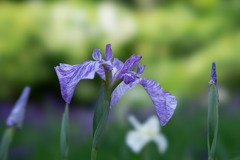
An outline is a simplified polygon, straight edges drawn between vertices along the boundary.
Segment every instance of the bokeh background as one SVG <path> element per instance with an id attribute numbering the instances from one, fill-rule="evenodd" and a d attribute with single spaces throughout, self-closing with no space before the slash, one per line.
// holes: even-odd
<path id="1" fill-rule="evenodd" d="M 60 63 L 79 64 L 87 60 L 92 59 L 91 55 L 95 47 L 101 49 L 101 53 L 105 54 L 105 45 L 111 42 L 114 57 L 124 61 L 134 53 L 143 56 L 140 64 L 147 66 L 142 76 L 158 81 L 164 89 L 169 91 L 178 98 L 178 105 L 174 115 L 167 125 L 162 128 L 161 132 L 167 137 L 169 144 L 167 152 L 159 155 L 155 144 L 151 143 L 139 154 L 133 153 L 126 145 L 125 140 L 127 132 L 133 128 L 129 123 L 127 119 L 131 113 L 143 122 L 151 115 L 156 114 L 153 105 L 145 90 L 140 86 L 129 91 L 111 111 L 108 123 L 99 152 L 98 159 L 105 160 L 134 159 L 138 160 L 153 159 L 176 160 L 207 160 L 207 99 L 212 61 L 216 62 L 220 100 L 219 109 L 219 132 L 217 154 L 218 160 L 225 160 L 240 156 L 240 84 L 240 1 L 236 0 L 132 0 L 97 1 L 0 1 L 0 136 L 6 128 L 5 121 L 10 111 L 25 85 L 30 85 L 32 89 L 27 109 L 23 128 L 16 133 L 10 151 L 9 159 L 14 160 L 60 160 L 59 142 L 61 117 L 64 109 L 64 102 L 61 97 L 59 83 L 53 67 Z M 70 144 L 69 159 L 90 159 L 92 131 L 92 122 L 94 106 L 102 80 L 96 75 L 95 80 L 82 80 L 76 88 L 70 107 Z"/>

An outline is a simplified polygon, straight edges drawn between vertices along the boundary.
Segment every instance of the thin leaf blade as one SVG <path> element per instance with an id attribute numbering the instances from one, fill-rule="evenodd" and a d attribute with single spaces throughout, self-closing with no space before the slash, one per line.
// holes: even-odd
<path id="1" fill-rule="evenodd" d="M 94 134 L 97 128 L 102 116 L 104 113 L 105 108 L 105 104 L 106 94 L 105 85 L 103 84 L 100 89 L 97 101 L 96 101 L 94 113 L 93 122 L 93 137 L 94 135 Z"/>
<path id="2" fill-rule="evenodd" d="M 210 87 L 209 91 L 208 104 L 208 147 L 209 157 L 214 158 L 215 154 L 216 146 L 217 142 L 218 128 L 218 94 L 216 86 L 213 84 L 211 84 Z"/>

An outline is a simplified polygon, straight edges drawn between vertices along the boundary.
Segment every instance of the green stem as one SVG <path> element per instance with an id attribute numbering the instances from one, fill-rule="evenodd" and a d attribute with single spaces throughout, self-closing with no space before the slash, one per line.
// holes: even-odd
<path id="1" fill-rule="evenodd" d="M 208 132 L 207 136 L 208 142 L 208 160 L 214 160 L 215 156 L 216 144 L 217 144 L 218 126 L 218 95 L 216 86 L 213 83 L 210 87 L 208 101 Z"/>
<path id="2" fill-rule="evenodd" d="M 111 74 L 109 71 L 105 71 L 106 81 L 105 80 L 105 85 L 102 87 L 101 88 L 95 108 L 93 122 L 93 140 L 92 145 L 91 160 L 96 160 L 97 158 L 97 151 L 99 147 L 102 137 L 105 127 L 107 123 L 109 111 L 110 110 L 111 92 L 110 88 L 111 78 Z"/>
<path id="3" fill-rule="evenodd" d="M 150 160 L 149 148 L 149 144 L 147 144 L 144 149 L 144 160 Z"/>
<path id="4" fill-rule="evenodd" d="M 210 156 L 209 158 L 208 156 L 208 160 L 214 160 L 214 158 Z"/>
<path id="5" fill-rule="evenodd" d="M 97 158 L 97 149 L 93 147 L 91 153 L 91 160 L 96 160 Z"/>
<path id="6" fill-rule="evenodd" d="M 7 128 L 4 134 L 1 142 L 0 151 L 0 160 L 7 160 L 8 158 L 7 159 L 8 155 L 8 152 L 9 146 L 13 138 L 14 133 L 15 129 L 15 126 L 14 126 Z"/>
<path id="7" fill-rule="evenodd" d="M 61 128 L 60 141 L 60 145 L 62 160 L 67 160 L 68 158 L 68 147 L 69 149 L 68 142 L 68 134 L 69 118 L 69 112 L 68 105 L 66 102 L 65 110 L 63 114 Z"/>

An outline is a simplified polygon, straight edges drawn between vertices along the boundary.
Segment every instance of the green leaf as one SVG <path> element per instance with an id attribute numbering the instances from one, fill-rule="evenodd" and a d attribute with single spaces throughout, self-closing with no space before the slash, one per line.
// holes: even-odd
<path id="1" fill-rule="evenodd" d="M 218 127 L 218 93 L 215 85 L 213 84 L 212 83 L 209 90 L 208 105 L 208 140 L 208 147 L 209 159 L 214 159 L 215 155 L 216 145 L 217 141 Z"/>
<path id="2" fill-rule="evenodd" d="M 68 133 L 69 117 L 68 104 L 66 103 L 65 109 L 62 119 L 61 132 L 60 143 L 61 143 L 60 145 L 62 158 L 63 160 L 67 160 L 68 154 L 68 147 L 69 149 L 68 142 Z"/>
<path id="3" fill-rule="evenodd" d="M 107 123 L 109 111 L 110 109 L 109 105 L 108 107 L 106 107 L 102 116 L 99 123 L 98 124 L 94 134 L 93 141 L 93 148 L 98 149 L 100 143 L 104 130 L 105 127 Z"/>
<path id="4" fill-rule="evenodd" d="M 94 135 L 94 134 L 100 121 L 103 114 L 104 113 L 105 105 L 106 94 L 105 85 L 103 84 L 100 89 L 97 101 L 96 101 L 94 114 L 93 121 L 93 137 Z"/>
<path id="5" fill-rule="evenodd" d="M 6 129 L 5 133 L 4 134 L 1 142 L 0 151 L 0 160 L 7 160 L 8 153 L 8 149 L 11 141 L 12 140 L 15 128 L 15 126 L 13 126 L 11 127 Z"/>
<path id="6" fill-rule="evenodd" d="M 104 129 L 107 123 L 109 111 L 110 109 L 110 105 L 111 95 L 106 92 L 105 84 L 104 86 L 103 84 L 100 90 L 99 95 L 95 108 L 93 124 L 93 148 L 97 150 L 99 146 Z"/>

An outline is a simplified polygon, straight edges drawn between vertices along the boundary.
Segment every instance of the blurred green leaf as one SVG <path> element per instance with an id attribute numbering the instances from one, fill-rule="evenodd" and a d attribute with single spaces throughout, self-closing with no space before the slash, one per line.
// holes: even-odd
<path id="1" fill-rule="evenodd" d="M 233 160 L 240 160 L 240 157 L 235 157 L 237 158 L 230 159 Z"/>
<path id="2" fill-rule="evenodd" d="M 12 140 L 15 128 L 14 126 L 11 127 L 6 129 L 5 133 L 4 134 L 1 142 L 0 153 L 0 160 L 7 160 L 8 154 L 8 150 L 11 140 Z"/>

